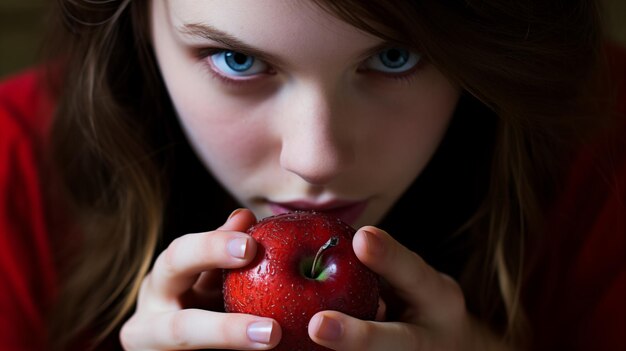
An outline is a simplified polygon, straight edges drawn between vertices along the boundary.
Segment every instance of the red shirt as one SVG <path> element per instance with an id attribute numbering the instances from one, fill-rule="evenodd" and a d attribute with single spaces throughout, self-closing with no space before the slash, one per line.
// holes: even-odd
<path id="1" fill-rule="evenodd" d="M 50 220 L 45 200 L 44 187 L 41 180 L 47 173 L 44 167 L 44 147 L 51 114 L 51 106 L 39 83 L 39 77 L 32 71 L 8 80 L 0 85 L 0 288 L 0 350 L 45 350 L 45 324 L 44 313 L 48 308 L 54 293 L 56 277 L 49 227 Z"/>
<path id="2" fill-rule="evenodd" d="M 615 78 L 617 102 L 617 123 L 611 130 L 603 131 L 577 155 L 564 182 L 564 189 L 550 214 L 543 250 L 537 253 L 538 257 L 528 285 L 528 310 L 534 337 L 538 343 L 536 350 L 626 350 L 626 50 L 615 47 L 609 53 L 611 75 Z"/>
<path id="3" fill-rule="evenodd" d="M 573 165 L 562 196 L 549 225 L 554 234 L 548 238 L 547 252 L 538 260 L 544 267 L 530 281 L 534 283 L 528 295 L 528 311 L 535 338 L 545 349 L 564 350 L 589 350 L 626 349 L 626 249 L 624 219 L 626 215 L 626 132 L 625 127 L 609 151 L 600 146 L 594 146 L 583 152 Z M 31 71 L 12 78 L 0 84 L 0 248 L 0 350 L 46 350 L 45 312 L 49 310 L 55 290 L 56 281 L 55 261 L 49 229 L 53 219 L 46 205 L 46 191 L 41 178 L 48 176 L 44 154 L 52 107 L 36 73 Z M 619 113 L 626 115 L 626 98 L 620 100 Z M 626 96 L 626 79 L 622 79 L 621 96 Z M 626 78 L 622 64 L 616 73 Z M 621 61 L 626 64 L 626 54 Z"/>

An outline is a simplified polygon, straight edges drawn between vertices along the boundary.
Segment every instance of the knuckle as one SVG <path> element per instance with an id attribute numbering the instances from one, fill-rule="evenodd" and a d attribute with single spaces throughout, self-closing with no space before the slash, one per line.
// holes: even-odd
<path id="1" fill-rule="evenodd" d="M 181 310 L 173 313 L 170 319 L 168 328 L 171 342 L 177 348 L 186 348 L 189 343 L 185 333 L 186 327 L 187 317 L 185 313 Z"/>
<path id="2" fill-rule="evenodd" d="M 358 328 L 356 334 L 356 338 L 353 340 L 347 340 L 349 344 L 353 350 L 367 350 L 371 349 L 372 343 L 372 339 L 377 332 L 375 324 L 369 321 L 363 321 L 357 324 Z"/>
<path id="3" fill-rule="evenodd" d="M 466 308 L 466 302 L 464 294 L 460 287 L 456 284 L 455 287 L 452 292 L 453 299 L 457 302 L 456 303 L 457 310 L 465 312 Z"/>
<path id="4" fill-rule="evenodd" d="M 141 301 L 145 300 L 145 297 L 148 291 L 149 291 L 153 281 L 153 273 L 149 272 L 143 279 L 140 286 L 137 298 L 137 302 L 139 303 Z"/>
<path id="5" fill-rule="evenodd" d="M 430 273 L 431 267 L 425 263 L 421 257 L 417 253 L 413 252 L 409 252 L 407 261 L 411 262 L 411 266 L 410 268 L 411 274 L 406 274 L 406 280 L 407 286 L 406 288 L 410 290 L 419 288 L 424 280 L 426 280 Z"/>
<path id="6" fill-rule="evenodd" d="M 464 313 L 466 309 L 466 305 L 464 293 L 460 285 L 452 278 L 446 275 L 442 275 L 445 286 L 445 290 L 447 293 L 448 300 L 452 309 L 458 313 Z"/>
<path id="7" fill-rule="evenodd" d="M 179 270 L 177 266 L 177 258 L 180 254 L 183 245 L 183 241 L 186 236 L 182 236 L 177 238 L 172 241 L 166 249 L 162 256 L 162 268 L 167 276 L 172 276 L 177 274 Z"/>
<path id="8" fill-rule="evenodd" d="M 127 321 L 127 322 L 123 324 L 122 328 L 120 329 L 119 336 L 120 344 L 124 350 L 129 351 L 135 349 L 133 345 L 134 337 L 135 333 L 134 328 L 133 317 Z"/>
<path id="9" fill-rule="evenodd" d="M 389 324 L 382 329 L 380 323 L 368 321 L 364 321 L 356 334 L 355 340 L 349 340 L 350 349 L 363 351 L 368 350 L 391 349 L 396 349 L 393 345 L 397 346 L 402 345 L 402 349 L 411 350 L 420 350 L 421 344 L 416 328 L 404 323 Z"/>
<path id="10" fill-rule="evenodd" d="M 241 340 L 241 329 L 237 326 L 241 325 L 241 321 L 236 315 L 228 314 L 222 315 L 223 319 L 222 323 L 218 323 L 216 327 L 216 331 L 218 331 L 224 343 L 235 343 Z"/>
<path id="11" fill-rule="evenodd" d="M 417 328 L 408 327 L 402 329 L 403 331 L 403 335 L 401 336 L 406 343 L 408 351 L 409 350 L 422 350 L 422 341 L 417 330 Z"/>
<path id="12" fill-rule="evenodd" d="M 436 272 L 433 267 L 428 264 L 425 260 L 416 253 L 415 252 L 411 252 L 413 261 L 413 265 L 417 271 L 416 275 L 422 278 L 423 279 L 432 278 L 434 274 L 432 273 Z"/>
<path id="13" fill-rule="evenodd" d="M 465 297 L 462 289 L 458 283 L 453 279 L 445 274 L 441 274 L 440 286 L 439 293 L 442 303 L 445 307 L 439 317 L 439 321 L 442 323 L 447 323 L 454 321 L 462 320 L 467 315 L 467 309 Z"/>

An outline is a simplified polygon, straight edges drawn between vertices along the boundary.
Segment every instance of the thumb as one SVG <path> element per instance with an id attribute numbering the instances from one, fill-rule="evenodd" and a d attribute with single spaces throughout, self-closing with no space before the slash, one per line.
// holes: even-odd
<path id="1" fill-rule="evenodd" d="M 257 223 L 255 215 L 248 209 L 240 208 L 233 211 L 230 215 L 227 220 L 218 230 L 228 231 L 232 231 L 245 232 L 252 226 Z"/>

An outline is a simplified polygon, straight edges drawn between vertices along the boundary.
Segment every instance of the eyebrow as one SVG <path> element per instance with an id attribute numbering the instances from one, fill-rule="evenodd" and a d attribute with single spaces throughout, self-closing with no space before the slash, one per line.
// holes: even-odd
<path id="1" fill-rule="evenodd" d="M 188 23 L 180 26 L 176 29 L 182 34 L 191 37 L 197 37 L 220 43 L 227 49 L 258 58 L 263 61 L 279 65 L 283 65 L 285 62 L 276 56 L 254 47 L 244 42 L 230 34 L 220 30 L 208 24 L 202 23 Z M 393 47 L 403 47 L 393 42 L 384 41 L 372 47 L 367 49 L 359 56 L 359 60 L 363 60 L 371 56 L 376 54 L 385 49 Z"/>
<path id="2" fill-rule="evenodd" d="M 203 38 L 220 43 L 227 49 L 258 58 L 259 59 L 266 62 L 271 62 L 279 65 L 283 63 L 281 59 L 262 50 L 254 47 L 227 33 L 207 24 L 190 23 L 188 24 L 184 24 L 177 28 L 179 32 L 186 36 Z"/>

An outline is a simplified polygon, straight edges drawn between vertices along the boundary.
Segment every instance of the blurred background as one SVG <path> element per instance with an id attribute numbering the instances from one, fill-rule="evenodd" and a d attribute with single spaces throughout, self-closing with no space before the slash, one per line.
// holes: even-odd
<path id="1" fill-rule="evenodd" d="M 45 17 L 46 9 L 51 0 L 0 0 L 0 78 L 1 78 L 30 66 L 37 62 L 40 40 L 45 29 Z M 621 43 L 626 47 L 626 0 L 601 0 L 605 2 L 606 16 L 605 22 L 610 38 Z"/>

